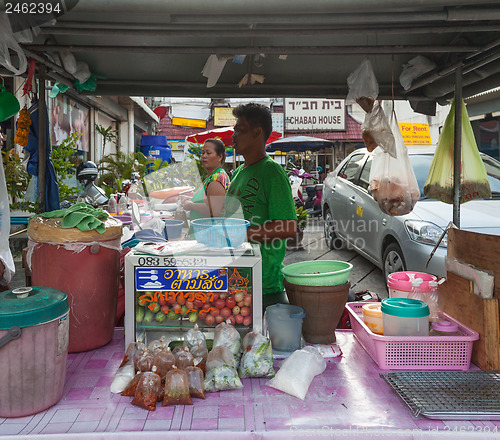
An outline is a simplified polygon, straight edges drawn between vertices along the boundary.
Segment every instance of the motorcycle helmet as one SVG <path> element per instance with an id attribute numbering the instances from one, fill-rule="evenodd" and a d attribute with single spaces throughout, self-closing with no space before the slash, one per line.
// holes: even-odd
<path id="1" fill-rule="evenodd" d="M 95 163 L 91 161 L 83 162 L 77 167 L 76 174 L 78 181 L 82 183 L 86 182 L 90 182 L 94 181 L 97 177 L 98 172 L 97 167 Z"/>

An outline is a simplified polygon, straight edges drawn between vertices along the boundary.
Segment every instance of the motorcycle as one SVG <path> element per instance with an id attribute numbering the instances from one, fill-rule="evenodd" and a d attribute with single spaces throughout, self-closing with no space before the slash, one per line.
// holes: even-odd
<path id="1" fill-rule="evenodd" d="M 307 214 L 313 216 L 321 216 L 322 212 L 321 208 L 321 204 L 323 185 L 319 183 L 307 186 L 306 189 L 307 198 L 304 200 L 302 189 L 302 183 L 303 179 L 310 179 L 317 183 L 317 179 L 311 174 L 301 169 L 300 170 L 292 164 L 290 167 L 288 174 L 292 189 L 292 194 L 294 197 L 296 207 L 300 206 L 307 210 Z"/>

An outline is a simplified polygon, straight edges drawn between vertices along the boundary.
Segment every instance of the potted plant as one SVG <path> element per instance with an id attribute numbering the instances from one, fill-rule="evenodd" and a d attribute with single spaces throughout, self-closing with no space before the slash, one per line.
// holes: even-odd
<path id="1" fill-rule="evenodd" d="M 297 222 L 297 233 L 295 237 L 289 238 L 287 240 L 287 250 L 298 250 L 303 249 L 302 242 L 304 233 L 304 229 L 306 228 L 309 215 L 305 209 L 301 206 L 296 206 Z"/>

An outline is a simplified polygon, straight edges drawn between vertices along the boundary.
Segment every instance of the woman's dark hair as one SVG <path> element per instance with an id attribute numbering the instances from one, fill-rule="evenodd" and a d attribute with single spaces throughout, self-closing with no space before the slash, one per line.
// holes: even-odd
<path id="1" fill-rule="evenodd" d="M 225 146 L 223 142 L 219 139 L 212 138 L 210 139 L 206 139 L 204 143 L 210 142 L 211 143 L 215 146 L 215 151 L 217 155 L 218 156 L 222 155 L 221 163 L 222 165 L 225 161 L 226 154 L 225 151 Z"/>
<path id="2" fill-rule="evenodd" d="M 244 117 L 249 124 L 251 128 L 255 128 L 259 127 L 263 129 L 265 141 L 267 141 L 271 134 L 272 130 L 272 118 L 270 110 L 266 106 L 254 103 L 248 103 L 248 104 L 237 106 L 233 111 L 233 115 L 237 118 Z"/>

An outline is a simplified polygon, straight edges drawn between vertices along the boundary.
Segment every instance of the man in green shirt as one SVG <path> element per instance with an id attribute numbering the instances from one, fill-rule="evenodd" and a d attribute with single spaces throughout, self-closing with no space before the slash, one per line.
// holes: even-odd
<path id="1" fill-rule="evenodd" d="M 283 168 L 267 155 L 265 148 L 266 142 L 272 132 L 272 120 L 271 113 L 267 107 L 252 103 L 245 105 L 240 105 L 232 111 L 237 120 L 234 127 L 233 146 L 235 154 L 243 155 L 245 162 L 234 172 L 225 200 L 225 217 L 242 217 L 251 222 L 247 232 L 247 239 L 252 242 L 259 242 L 262 256 L 263 307 L 280 302 L 287 302 L 283 287 L 283 278 L 281 271 L 286 251 L 286 238 L 295 236 L 297 229 L 297 218 L 289 180 Z"/>

